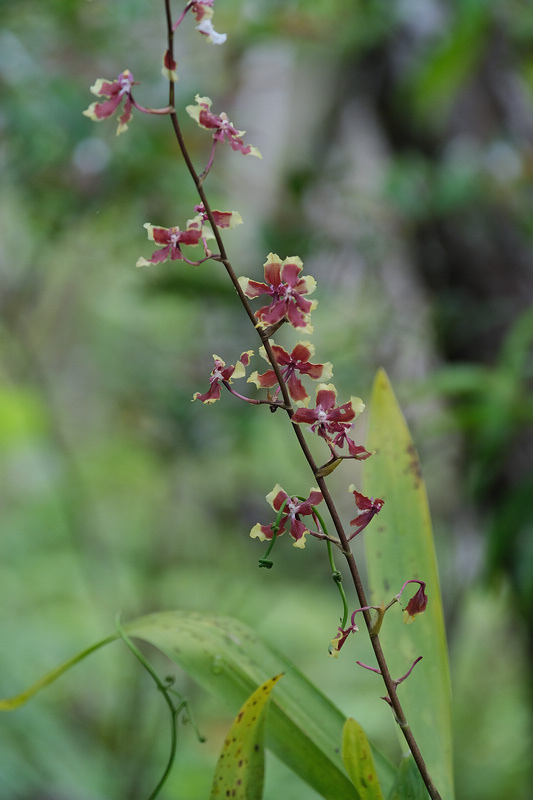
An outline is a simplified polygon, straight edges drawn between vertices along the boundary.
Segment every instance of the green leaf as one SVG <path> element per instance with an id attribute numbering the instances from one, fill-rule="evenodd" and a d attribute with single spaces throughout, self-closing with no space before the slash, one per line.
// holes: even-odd
<path id="1" fill-rule="evenodd" d="M 267 746 L 290 768 L 327 800 L 360 800 L 360 796 L 347 775 L 339 752 L 345 717 L 291 662 L 263 641 L 248 627 L 233 619 L 212 617 L 188 612 L 169 611 L 144 616 L 121 626 L 128 636 L 139 638 L 155 646 L 184 669 L 198 684 L 228 705 L 234 715 L 254 690 L 275 674 L 284 673 L 284 680 L 272 699 L 266 727 Z M 81 653 L 50 672 L 28 689 L 16 696 L 0 702 L 0 710 L 11 710 L 21 705 L 96 649 L 118 638 L 117 633 Z M 383 790 L 388 792 L 394 780 L 395 769 L 381 751 L 372 748 Z"/>
<path id="2" fill-rule="evenodd" d="M 263 683 L 249 698 L 242 707 L 232 725 L 225 740 L 217 764 L 210 797 L 213 800 L 230 797 L 240 800 L 261 800 L 263 792 L 264 774 L 264 722 L 267 703 L 272 690 L 282 674 Z"/>
<path id="3" fill-rule="evenodd" d="M 367 447 L 376 454 L 365 463 L 364 490 L 367 495 L 382 498 L 385 502 L 383 509 L 365 534 L 365 545 L 372 604 L 388 603 L 408 579 L 425 580 L 428 603 L 426 611 L 418 616 L 412 625 L 403 625 L 401 609 L 394 605 L 387 613 L 379 636 L 393 676 L 398 678 L 405 674 L 418 655 L 424 657 L 399 689 L 399 696 L 430 773 L 444 800 L 454 798 L 452 753 L 450 678 L 443 612 L 428 502 L 418 457 L 408 429 L 386 374 L 380 369 L 374 382 Z M 407 587 L 401 601 L 404 608 L 411 596 Z M 402 747 L 406 743 L 398 727 Z"/>
<path id="4" fill-rule="evenodd" d="M 438 45 L 428 49 L 427 56 L 412 73 L 410 80 L 412 86 L 413 108 L 415 116 L 432 117 L 443 123 L 459 90 L 467 81 L 482 56 L 486 45 L 487 31 L 490 24 L 490 4 L 485 0 L 463 0 L 457 7 L 456 21 Z"/>
<path id="5" fill-rule="evenodd" d="M 412 756 L 409 755 L 402 758 L 397 773 L 395 782 L 389 795 L 388 800 L 427 800 L 428 794 L 427 789 L 414 760 Z"/>
<path id="6" fill-rule="evenodd" d="M 371 746 L 362 727 L 353 718 L 348 718 L 345 723 L 343 732 L 342 757 L 347 770 L 362 800 L 383 800 L 383 796 L 373 760 Z"/>
<path id="7" fill-rule="evenodd" d="M 345 771 L 340 754 L 344 716 L 291 662 L 259 638 L 251 629 L 234 619 L 211 617 L 194 613 L 177 611 L 157 613 L 140 618 L 123 626 L 128 635 L 140 638 L 154 645 L 179 665 L 202 687 L 222 700 L 234 714 L 255 689 L 273 675 L 283 672 L 285 676 L 271 700 L 266 727 L 266 745 L 290 768 L 327 800 L 360 800 L 360 796 Z M 387 792 L 392 784 L 395 771 L 390 762 L 377 750 L 373 750 L 381 781 Z"/>

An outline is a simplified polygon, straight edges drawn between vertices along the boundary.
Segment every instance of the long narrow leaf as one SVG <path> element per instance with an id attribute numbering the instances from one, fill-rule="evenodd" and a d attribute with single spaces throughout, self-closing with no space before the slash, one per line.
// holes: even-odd
<path id="1" fill-rule="evenodd" d="M 272 699 L 266 734 L 267 746 L 297 774 L 327 800 L 361 800 L 359 793 L 346 773 L 340 753 L 345 717 L 291 662 L 263 641 L 248 627 L 233 619 L 212 617 L 189 612 L 168 611 L 142 617 L 121 626 L 127 634 L 150 643 L 178 664 L 202 687 L 223 701 L 235 715 L 253 691 L 273 675 L 284 673 L 284 678 Z M 93 651 L 119 638 L 115 634 L 87 649 L 48 673 L 32 686 L 15 697 L 0 701 L 0 710 L 11 710 L 20 706 Z M 373 747 L 373 757 L 384 793 L 389 791 L 394 781 L 395 769 L 380 751 Z"/>
<path id="2" fill-rule="evenodd" d="M 143 617 L 123 626 L 127 633 L 151 643 L 177 663 L 201 686 L 225 702 L 234 714 L 253 691 L 270 677 L 281 672 L 285 673 L 271 700 L 266 731 L 267 746 L 297 774 L 327 800 L 359 800 L 359 795 L 345 771 L 340 753 L 344 716 L 292 663 L 258 637 L 251 629 L 234 619 L 210 617 L 186 612 L 162 612 Z M 373 752 L 383 790 L 388 791 L 394 779 L 394 768 L 378 750 Z"/>
<path id="3" fill-rule="evenodd" d="M 364 490 L 367 495 L 382 498 L 385 502 L 383 510 L 364 536 L 372 603 L 376 605 L 389 602 L 408 578 L 426 581 L 429 601 L 426 612 L 416 617 L 412 625 L 403 625 L 401 609 L 394 605 L 385 617 L 380 638 L 394 678 L 398 678 L 407 672 L 413 661 L 420 655 L 423 659 L 399 689 L 399 695 L 414 734 L 418 741 L 432 777 L 444 800 L 454 798 L 452 759 L 451 709 L 449 668 L 442 605 L 428 503 L 417 454 L 406 424 L 386 374 L 381 369 L 376 376 L 372 394 L 368 448 L 376 454 L 365 463 Z M 416 588 L 409 594 L 409 585 L 401 599 L 404 607 Z"/>
<path id="4" fill-rule="evenodd" d="M 15 696 L 4 699 L 0 699 L 0 711 L 9 711 L 14 710 L 23 705 L 27 702 L 40 691 L 54 682 L 65 673 L 81 661 L 97 650 L 113 641 L 117 638 L 115 634 L 85 649 L 72 658 L 67 660 L 57 667 L 51 670 L 29 687 Z"/>
<path id="5" fill-rule="evenodd" d="M 428 794 L 426 787 L 414 760 L 411 755 L 407 755 L 401 760 L 393 787 L 389 795 L 388 800 L 427 800 Z"/>
<path id="6" fill-rule="evenodd" d="M 362 800 L 384 800 L 374 763 L 370 744 L 362 727 L 353 718 L 348 718 L 345 723 L 343 734 L 342 755 L 343 761 L 351 778 L 359 793 Z"/>
<path id="7" fill-rule="evenodd" d="M 272 690 L 282 675 L 282 673 L 265 682 L 247 699 L 234 720 L 224 742 L 217 764 L 211 792 L 211 800 L 215 800 L 230 797 L 236 800 L 261 800 L 263 794 L 264 772 L 264 725 L 266 706 Z"/>

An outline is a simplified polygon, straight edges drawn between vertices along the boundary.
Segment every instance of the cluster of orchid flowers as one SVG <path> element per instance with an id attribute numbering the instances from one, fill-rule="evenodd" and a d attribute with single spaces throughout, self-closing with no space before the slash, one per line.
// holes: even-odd
<path id="1" fill-rule="evenodd" d="M 288 412 L 294 425 L 304 425 L 325 442 L 329 450 L 329 460 L 314 473 L 318 479 L 326 476 L 345 459 L 364 460 L 372 454 L 348 435 L 355 420 L 365 407 L 361 399 L 355 396 L 343 404 L 337 404 L 337 389 L 329 381 L 333 375 L 331 362 L 313 363 L 315 348 L 307 339 L 300 339 L 290 352 L 274 342 L 272 336 L 285 323 L 306 336 L 312 333 L 311 314 L 318 302 L 309 298 L 316 288 L 315 278 L 301 274 L 304 265 L 296 255 L 283 260 L 276 254 L 270 253 L 264 265 L 264 282 L 242 277 L 237 280 L 243 296 L 251 300 L 261 298 L 266 303 L 255 311 L 256 326 L 260 331 L 263 342 L 269 341 L 271 357 L 262 346 L 258 352 L 270 365 L 264 373 L 252 372 L 246 380 L 260 390 L 267 390 L 266 398 L 248 397 L 234 390 L 233 381 L 244 377 L 253 355 L 253 350 L 244 351 L 236 363 L 228 366 L 218 355 L 213 355 L 214 363 L 206 392 L 195 392 L 193 399 L 209 405 L 220 399 L 223 387 L 240 400 L 254 404 L 268 404 L 273 412 L 282 407 Z M 230 230 L 243 222 L 239 213 L 214 210 L 208 215 L 202 203 L 194 207 L 195 216 L 187 221 L 185 229 L 145 224 L 149 239 L 158 246 L 149 259 L 138 258 L 137 267 L 179 260 L 196 267 L 207 260 L 221 260 L 221 255 L 210 250 L 208 242 L 216 238 L 212 226 Z M 274 522 L 266 525 L 258 523 L 251 529 L 250 537 L 269 542 L 269 548 L 259 565 L 271 567 L 268 555 L 278 536 L 288 533 L 296 548 L 304 548 L 307 535 L 341 547 L 339 540 L 329 535 L 317 507 L 324 499 L 318 488 L 310 489 L 308 497 L 289 496 L 278 483 L 266 498 L 277 516 Z M 109 118 L 124 104 L 116 134 L 126 131 L 134 108 L 146 114 L 175 114 L 173 106 L 157 109 L 142 107 L 133 98 L 132 87 L 138 85 L 129 69 L 124 71 L 113 81 L 98 79 L 90 89 L 100 100 L 91 104 L 84 114 L 96 122 Z M 234 127 L 225 113 L 213 114 L 210 98 L 196 95 L 195 104 L 186 107 L 187 114 L 201 127 L 212 132 L 213 144 L 205 169 L 199 177 L 200 185 L 210 170 L 218 144 L 226 142 L 235 151 L 261 158 L 260 150 L 243 142 L 244 132 Z M 410 622 L 426 608 L 425 582 L 409 580 L 388 605 L 359 608 L 352 614 L 351 623 L 347 628 L 347 606 L 342 623 L 328 651 L 336 657 L 350 634 L 358 630 L 355 620 L 356 613 L 373 609 L 376 613 L 370 633 L 377 634 L 386 611 L 399 600 L 407 584 L 416 582 L 420 588 L 404 610 L 404 622 Z M 223 44 L 227 35 L 217 33 L 212 26 L 213 0 L 189 1 L 172 29 L 173 33 L 191 10 L 196 19 L 196 29 L 212 43 Z M 348 542 L 362 532 L 381 510 L 384 503 L 380 498 L 367 498 L 352 485 L 348 488 L 354 497 L 357 513 L 350 523 L 353 529 L 348 537 Z M 177 82 L 176 63 L 168 50 L 163 59 L 163 74 L 172 82 Z M 310 397 L 302 381 L 303 376 L 318 382 L 314 409 L 309 407 Z M 203 256 L 196 260 L 185 255 L 182 247 L 202 246 Z M 297 408 L 285 404 L 278 375 L 282 378 L 289 396 Z M 418 658 L 406 674 L 395 682 L 400 683 L 410 674 Z M 375 668 L 359 665 L 377 672 Z"/>
<path id="2" fill-rule="evenodd" d="M 318 539 L 338 544 L 338 540 L 327 533 L 324 523 L 316 508 L 323 500 L 323 496 L 318 488 L 312 488 L 307 498 L 289 496 L 277 483 L 273 490 L 267 495 L 266 499 L 278 516 L 275 522 L 265 525 L 258 523 L 252 528 L 250 536 L 265 541 L 272 541 L 287 531 L 294 541 L 294 546 L 303 549 L 305 545 L 305 538 L 308 534 Z M 360 533 L 380 510 L 383 505 L 383 501 L 379 499 L 370 499 L 359 493 L 352 484 L 348 490 L 353 493 L 358 513 L 349 523 L 356 528 L 349 537 L 349 541 Z M 302 522 L 302 517 L 310 516 L 317 530 L 312 530 Z"/>
<path id="3" fill-rule="evenodd" d="M 117 129 L 117 135 L 127 131 L 133 108 L 143 113 L 161 115 L 171 114 L 174 110 L 171 105 L 157 110 L 140 105 L 134 98 L 132 91 L 133 86 L 140 85 L 134 78 L 130 70 L 126 69 L 114 80 L 98 79 L 91 87 L 90 91 L 101 100 L 93 102 L 82 114 L 95 121 L 101 121 L 110 117 L 116 112 L 124 100 L 124 105 Z M 261 156 L 257 149 L 250 145 L 246 146 L 241 139 L 246 131 L 238 131 L 231 123 L 225 113 L 216 116 L 210 110 L 212 102 L 209 98 L 196 95 L 197 106 L 188 106 L 186 110 L 200 126 L 213 131 L 214 144 L 212 154 L 205 172 L 207 172 L 213 160 L 216 144 L 227 140 L 233 150 L 240 150 L 243 154 Z M 212 44 L 223 44 L 226 40 L 226 34 L 221 34 L 215 31 L 212 21 L 214 0 L 190 0 L 172 29 L 173 33 L 184 19 L 190 10 L 198 23 L 196 29 Z M 178 82 L 177 65 L 168 49 L 163 56 L 162 74 L 172 82 Z"/>
<path id="4" fill-rule="evenodd" d="M 330 452 L 330 459 L 317 473 L 318 478 L 329 473 L 345 458 L 364 460 L 372 454 L 348 435 L 354 421 L 365 407 L 360 398 L 354 397 L 344 404 L 337 404 L 337 390 L 332 383 L 319 383 L 316 390 L 315 408 L 308 408 L 310 397 L 301 380 L 302 375 L 314 380 L 327 381 L 333 376 L 331 362 L 314 363 L 310 360 L 314 355 L 314 346 L 307 340 L 300 340 L 290 352 L 271 341 L 272 352 L 290 396 L 297 406 L 297 410 L 290 409 L 292 424 L 305 425 L 326 442 Z M 314 291 L 316 283 L 313 277 L 300 275 L 304 265 L 298 257 L 290 257 L 282 261 L 276 254 L 270 253 L 264 265 L 264 283 L 241 276 L 239 283 L 244 295 L 248 298 L 266 297 L 269 301 L 255 312 L 256 325 L 269 340 L 282 324 L 287 323 L 297 330 L 308 334 L 312 332 L 309 315 L 317 303 L 305 297 Z M 211 373 L 209 389 L 204 393 L 196 393 L 194 397 L 204 403 L 212 403 L 219 399 L 222 386 L 241 399 L 254 404 L 261 402 L 269 403 L 274 411 L 278 407 L 285 407 L 279 396 L 281 389 L 274 367 L 261 374 L 255 371 L 248 377 L 248 382 L 268 391 L 266 400 L 245 397 L 233 389 L 232 380 L 244 377 L 253 351 L 245 351 L 235 365 L 227 366 L 217 354 L 213 356 L 215 365 Z M 263 346 L 259 352 L 262 357 L 270 361 Z M 346 446 L 346 452 L 340 452 Z"/>

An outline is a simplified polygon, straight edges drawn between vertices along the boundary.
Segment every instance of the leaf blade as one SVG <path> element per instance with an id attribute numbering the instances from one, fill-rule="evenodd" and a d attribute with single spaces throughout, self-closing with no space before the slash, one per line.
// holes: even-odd
<path id="1" fill-rule="evenodd" d="M 87 648 L 48 672 L 29 687 L 16 695 L 5 699 L 0 699 L 0 711 L 9 711 L 14 710 L 22 706 L 43 689 L 50 685 L 75 665 L 100 648 L 116 640 L 117 636 L 112 635 Z"/>
<path id="2" fill-rule="evenodd" d="M 402 758 L 397 772 L 396 779 L 390 793 L 388 800 L 427 800 L 428 794 L 426 787 L 411 754 Z"/>
<path id="3" fill-rule="evenodd" d="M 384 800 L 374 763 L 370 744 L 362 727 L 353 718 L 348 718 L 345 723 L 343 731 L 342 758 L 348 772 L 362 800 Z"/>
<path id="4" fill-rule="evenodd" d="M 123 625 L 124 632 L 152 644 L 191 675 L 199 685 L 224 701 L 236 712 L 252 691 L 272 674 L 284 672 L 286 677 L 272 701 L 267 728 L 267 746 L 290 768 L 327 800 L 359 800 L 359 794 L 346 773 L 339 752 L 345 718 L 338 708 L 287 659 L 263 641 L 249 628 L 236 620 L 205 616 L 191 612 L 168 611 L 141 617 Z M 0 701 L 0 711 L 12 710 L 22 705 L 95 650 L 120 638 L 116 633 L 86 649 L 47 673 L 27 689 L 15 696 Z M 395 769 L 387 758 L 374 746 L 373 752 L 384 791 L 388 791 L 394 782 Z"/>
<path id="5" fill-rule="evenodd" d="M 279 679 L 283 676 L 283 672 L 262 684 L 246 701 L 240 710 L 231 726 L 222 748 L 215 771 L 210 800 L 226 797 L 231 797 L 237 800 L 261 800 L 263 792 L 264 774 L 264 720 L 267 702 L 274 687 Z"/>
<path id="6" fill-rule="evenodd" d="M 400 613 L 394 618 L 394 606 L 388 613 L 379 636 L 394 678 L 404 674 L 420 654 L 424 659 L 399 689 L 401 701 L 414 734 L 419 742 L 430 773 L 443 798 L 450 800 L 454 798 L 452 755 L 450 676 L 441 595 L 428 502 L 415 447 L 386 373 L 381 369 L 376 376 L 373 389 L 367 447 L 376 453 L 365 465 L 364 488 L 366 494 L 380 497 L 386 502 L 375 524 L 366 534 L 365 547 L 372 603 L 378 605 L 384 600 L 388 602 L 400 589 L 405 580 L 415 578 L 426 582 L 429 601 L 426 611 L 417 617 L 413 625 L 402 626 Z M 404 741 L 398 729 L 402 746 Z"/>
<path id="7" fill-rule="evenodd" d="M 285 676 L 271 700 L 266 729 L 266 745 L 297 774 L 327 800 L 359 800 L 359 795 L 345 771 L 339 751 L 345 718 L 339 710 L 287 659 L 260 639 L 251 629 L 234 619 L 210 617 L 190 612 L 175 611 L 149 615 L 123 625 L 127 633 L 151 643 L 177 663 L 203 688 L 222 699 L 234 714 L 253 690 L 272 675 L 284 672 Z M 373 750 L 382 784 L 388 790 L 392 784 L 395 770 L 390 763 L 378 750 Z"/>

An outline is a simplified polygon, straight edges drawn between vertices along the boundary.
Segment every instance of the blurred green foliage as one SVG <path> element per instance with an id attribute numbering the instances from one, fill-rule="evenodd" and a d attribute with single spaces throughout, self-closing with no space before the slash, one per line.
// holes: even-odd
<path id="1" fill-rule="evenodd" d="M 365 661 L 366 643 L 348 643 L 346 657 L 334 664 L 324 657 L 340 612 L 318 547 L 298 553 L 285 546 L 270 574 L 256 572 L 257 544 L 248 539 L 248 529 L 269 512 L 264 497 L 276 482 L 303 492 L 311 483 L 280 415 L 236 406 L 232 397 L 208 409 L 189 402 L 194 391 L 206 388 L 214 351 L 230 362 L 255 342 L 216 264 L 135 271 L 137 257 L 151 253 L 142 224 L 183 224 L 196 200 L 166 121 L 136 114 L 126 135 L 116 138 L 114 122 L 95 125 L 82 116 L 94 80 L 132 69 L 140 103 L 165 105 L 167 89 L 159 73 L 164 40 L 162 4 L 96 0 L 0 3 L 0 487 L 1 695 L 13 694 L 49 668 L 111 630 L 117 610 L 125 619 L 157 609 L 178 608 L 232 615 L 260 629 L 394 757 L 397 753 L 387 708 L 380 709 L 373 675 L 354 673 L 352 657 Z M 367 395 L 376 366 L 386 366 L 406 403 L 428 477 L 436 519 L 455 688 L 458 796 L 468 800 L 530 797 L 532 440 L 531 377 L 532 231 L 532 17 L 527 3 L 479 0 L 439 2 L 217 0 L 216 28 L 229 34 L 224 48 L 210 48 L 189 26 L 179 37 L 180 103 L 206 93 L 241 127 L 252 129 L 265 161 L 252 167 L 222 153 L 207 186 L 216 207 L 240 209 L 246 224 L 225 238 L 240 273 L 258 276 L 267 251 L 298 252 L 319 280 L 315 318 L 317 354 L 332 361 L 340 393 Z M 167 753 L 165 709 L 129 655 L 118 647 L 97 655 L 27 708 L 0 719 L 0 798 L 140 798 L 154 786 Z M 206 745 L 198 745 L 190 728 L 181 730 L 177 768 L 164 797 L 203 800 L 229 719 L 178 674 L 179 688 L 191 698 Z M 272 95 L 256 113 L 243 102 L 264 90 L 278 61 L 292 93 L 280 112 Z M 444 431 L 440 411 L 418 412 L 428 373 L 417 366 L 428 357 L 442 365 L 431 378 L 431 391 L 452 404 Z M 266 796 L 301 800 L 302 788 L 277 764 L 269 762 Z M 208 146 L 190 120 L 183 119 L 194 160 L 203 164 Z M 333 477 L 340 503 L 354 475 L 342 466 Z M 459 438 L 459 458 L 442 457 L 453 431 Z M 499 574 L 501 582 L 480 590 L 481 576 Z M 410 327 L 425 306 L 430 327 Z M 269 141 L 278 134 L 283 142 L 269 154 Z"/>
<path id="2" fill-rule="evenodd" d="M 504 341 L 494 367 L 465 363 L 443 368 L 432 377 L 432 389 L 451 399 L 455 423 L 464 435 L 469 455 L 465 475 L 470 493 L 485 511 L 484 516 L 489 533 L 486 548 L 486 578 L 500 579 L 507 574 L 511 579 L 515 606 L 524 619 L 526 631 L 533 616 L 533 552 L 531 535 L 533 531 L 533 473 L 526 460 L 533 444 L 533 397 L 532 392 L 533 370 L 533 312 L 527 311 L 515 323 Z M 502 471 L 502 464 L 511 461 L 513 472 Z M 529 649 L 533 652 L 533 640 L 529 629 Z"/>

